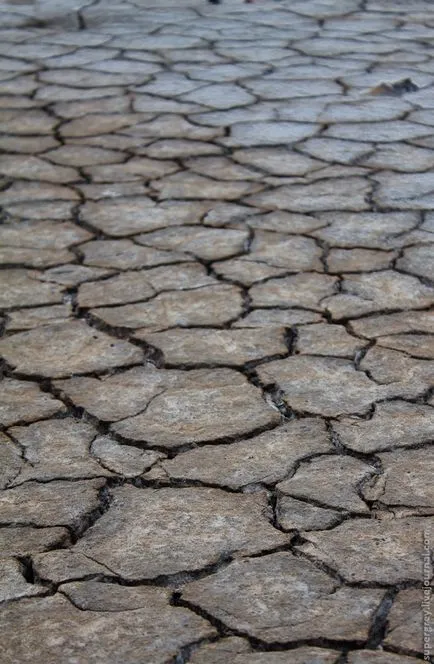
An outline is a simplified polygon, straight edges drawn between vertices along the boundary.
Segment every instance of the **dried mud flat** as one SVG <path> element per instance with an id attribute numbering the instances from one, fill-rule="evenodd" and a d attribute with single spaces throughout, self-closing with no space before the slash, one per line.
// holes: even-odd
<path id="1" fill-rule="evenodd" d="M 10 1 L 0 7 L 0 357 L 0 629 L 4 664 L 408 664 L 427 659 L 426 633 L 432 568 L 427 556 L 434 537 L 433 261 L 434 219 L 434 6 L 429 1 L 343 0 L 226 1 L 216 6 L 200 0 L 36 2 Z"/>

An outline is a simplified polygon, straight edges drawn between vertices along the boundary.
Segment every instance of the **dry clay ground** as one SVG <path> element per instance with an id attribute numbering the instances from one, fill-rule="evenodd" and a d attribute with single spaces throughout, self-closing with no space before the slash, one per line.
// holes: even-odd
<path id="1" fill-rule="evenodd" d="M 0 14 L 0 264 L 2 382 L 0 388 L 1 659 L 4 664 L 410 664 L 429 659 L 430 544 L 433 540 L 433 352 L 434 126 L 434 3 L 420 0 L 259 0 L 251 4 L 230 0 L 216 7 L 201 0 L 12 1 L 2 4 Z"/>

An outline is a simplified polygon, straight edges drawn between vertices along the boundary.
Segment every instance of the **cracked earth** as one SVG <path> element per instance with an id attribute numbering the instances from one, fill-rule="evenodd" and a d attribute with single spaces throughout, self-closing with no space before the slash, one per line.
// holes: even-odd
<path id="1" fill-rule="evenodd" d="M 0 441 L 0 628 L 4 664 L 409 664 L 425 660 L 422 601 L 432 573 L 426 546 L 434 536 L 433 444 L 434 270 L 434 5 L 426 0 L 258 0 L 250 4 L 228 0 L 217 6 L 198 0 L 7 1 L 0 8 L 0 320 L 1 324 Z"/>

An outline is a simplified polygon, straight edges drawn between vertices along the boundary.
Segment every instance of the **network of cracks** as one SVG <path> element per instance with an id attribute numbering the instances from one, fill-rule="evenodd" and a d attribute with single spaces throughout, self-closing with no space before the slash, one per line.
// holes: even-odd
<path id="1" fill-rule="evenodd" d="M 0 286 L 2 379 L 0 383 L 0 620 L 5 662 L 161 664 L 406 664 L 429 659 L 425 640 L 432 569 L 434 397 L 433 393 L 434 85 L 434 9 L 429 3 L 376 0 L 230 1 L 216 7 L 202 0 L 120 1 L 29 3 L 13 0 L 0 9 Z"/>

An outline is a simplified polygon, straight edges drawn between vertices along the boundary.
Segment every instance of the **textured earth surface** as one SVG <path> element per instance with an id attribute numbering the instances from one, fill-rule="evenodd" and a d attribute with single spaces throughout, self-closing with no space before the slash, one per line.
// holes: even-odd
<path id="1" fill-rule="evenodd" d="M 434 540 L 434 313 L 434 3 L 426 0 L 226 0 L 216 5 L 200 0 L 6 0 L 0 7 L 0 627 L 3 664 L 410 664 L 430 660 L 431 547 Z"/>

